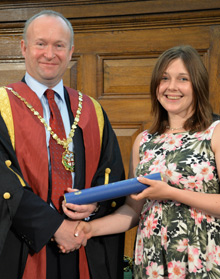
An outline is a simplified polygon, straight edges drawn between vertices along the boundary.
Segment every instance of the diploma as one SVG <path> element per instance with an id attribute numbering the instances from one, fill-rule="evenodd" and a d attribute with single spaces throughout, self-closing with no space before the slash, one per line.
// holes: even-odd
<path id="1" fill-rule="evenodd" d="M 150 186 L 139 182 L 136 177 L 131 179 L 129 179 L 112 183 L 111 183 L 104 185 L 97 186 L 86 189 L 80 190 L 78 190 L 74 192 L 64 194 L 64 198 L 67 204 L 68 203 L 79 204 L 79 205 L 84 204 L 88 204 L 96 202 L 99 202 L 120 197 L 125 196 L 136 193 L 138 193 Z M 143 177 L 145 177 L 152 180 L 162 180 L 162 177 L 160 173 L 153 173 L 155 174 L 150 174 Z"/>

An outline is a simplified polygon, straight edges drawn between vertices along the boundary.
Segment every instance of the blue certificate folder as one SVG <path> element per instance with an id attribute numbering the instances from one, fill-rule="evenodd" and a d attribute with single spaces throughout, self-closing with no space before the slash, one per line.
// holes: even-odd
<path id="1" fill-rule="evenodd" d="M 133 179 L 129 179 L 125 180 L 98 186 L 69 193 L 64 194 L 64 198 L 67 203 L 80 204 L 78 205 L 84 204 L 88 204 L 96 202 L 99 202 L 120 197 L 129 195 L 134 193 L 138 193 L 142 191 L 148 187 L 150 185 L 143 184 L 138 181 L 137 178 L 131 178 Z M 153 173 L 155 174 L 150 174 L 143 177 L 145 177 L 152 180 L 162 180 L 162 178 L 161 173 Z"/>

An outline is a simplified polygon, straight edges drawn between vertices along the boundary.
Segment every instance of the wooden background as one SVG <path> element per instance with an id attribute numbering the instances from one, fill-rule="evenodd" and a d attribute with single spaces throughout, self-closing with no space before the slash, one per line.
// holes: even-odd
<path id="1" fill-rule="evenodd" d="M 157 58 L 164 50 L 173 46 L 183 44 L 190 44 L 199 51 L 210 75 L 210 99 L 215 113 L 220 113 L 220 100 L 219 96 L 220 88 L 220 0 L 169 0 L 131 1 L 117 0 L 113 1 L 103 0 L 54 1 L 50 0 L 44 1 L 27 0 L 7 1 L 2 0 L 0 4 L 0 86 L 20 80 L 24 74 L 25 70 L 24 60 L 20 50 L 20 41 L 24 23 L 29 17 L 43 9 L 52 9 L 60 12 L 71 21 L 75 31 L 75 53 L 63 80 L 66 85 L 80 90 L 84 93 L 94 97 L 101 103 L 107 113 L 118 138 L 127 175 L 131 147 L 136 136 L 144 129 L 148 128 L 151 121 L 149 87 L 152 69 Z M 126 234 L 125 255 L 132 256 L 133 245 L 135 234 L 135 228 Z"/>

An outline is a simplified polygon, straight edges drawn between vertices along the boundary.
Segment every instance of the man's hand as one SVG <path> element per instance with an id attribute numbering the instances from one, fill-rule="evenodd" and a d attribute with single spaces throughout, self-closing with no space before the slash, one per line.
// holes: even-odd
<path id="1" fill-rule="evenodd" d="M 87 239 L 84 233 L 82 231 L 78 237 L 75 236 L 75 230 L 78 224 L 79 224 L 78 220 L 77 222 L 69 220 L 64 220 L 63 222 L 54 235 L 54 240 L 57 242 L 58 246 L 63 253 L 68 253 L 78 249 L 82 246 L 81 245 L 85 246 L 87 243 Z"/>
<path id="2" fill-rule="evenodd" d="M 71 219 L 76 221 L 77 220 L 81 220 L 86 218 L 90 216 L 95 210 L 97 206 L 97 203 L 90 204 L 84 205 L 80 205 L 67 203 L 64 201 L 63 200 L 62 206 L 64 214 L 67 216 Z M 75 189 L 74 189 L 68 188 L 67 191 L 69 192 L 73 192 L 77 190 Z"/>

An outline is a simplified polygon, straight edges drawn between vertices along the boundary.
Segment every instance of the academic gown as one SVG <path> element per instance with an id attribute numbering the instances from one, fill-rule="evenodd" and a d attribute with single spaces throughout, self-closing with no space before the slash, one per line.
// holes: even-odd
<path id="1" fill-rule="evenodd" d="M 123 278 L 123 267 L 124 245 L 124 233 L 112 235 L 96 237 L 88 240 L 87 245 L 85 248 L 90 271 L 91 279 L 119 279 Z M 91 187 L 105 184 L 104 183 L 105 177 L 105 169 L 110 167 L 111 171 L 109 178 L 109 183 L 119 181 L 125 179 L 124 174 L 124 170 L 120 151 L 116 136 L 105 112 L 103 109 L 104 121 L 104 128 L 103 132 L 101 154 L 98 167 L 92 181 Z M 85 151 L 83 147 L 82 132 L 80 128 L 76 129 L 76 134 L 73 140 L 76 152 L 75 151 L 76 162 L 75 184 L 75 188 L 82 189 L 82 185 L 85 185 Z M 91 220 L 104 216 L 113 212 L 124 203 L 125 198 L 123 196 L 122 198 L 105 201 L 100 203 L 100 209 L 95 215 L 91 217 Z M 65 91 L 65 97 L 69 113 L 70 121 L 72 124 L 74 119 L 71 110 L 67 92 Z"/>
<path id="2" fill-rule="evenodd" d="M 25 187 L 21 185 L 21 183 L 16 173 L 21 177 L 22 177 L 19 165 L 11 143 L 11 141 L 5 124 L 0 114 L 0 279 L 21 279 L 27 257 L 29 247 L 36 251 L 40 250 L 54 233 L 64 219 L 60 215 L 48 206 L 45 202 L 32 192 L 30 188 L 24 180 Z M 39 220 L 43 216 L 37 216 L 38 209 L 39 210 L 43 211 L 44 222 L 50 222 L 51 230 L 44 230 L 45 224 L 41 222 L 41 226 L 38 226 Z M 43 230 L 42 237 L 35 240 L 35 242 L 32 242 L 33 237 L 30 235 Z M 25 227 L 26 222 L 31 219 L 32 221 L 32 228 L 28 228 L 29 234 Z M 6 160 L 11 162 L 10 169 L 5 164 Z"/>
<path id="3" fill-rule="evenodd" d="M 21 243 L 26 245 L 31 249 L 30 252 L 33 253 L 40 250 L 43 245 L 49 242 L 47 246 L 47 267 L 49 275 L 54 269 L 54 273 L 50 278 L 54 279 L 57 278 L 73 279 L 77 273 L 78 259 L 78 251 L 67 254 L 59 254 L 55 247 L 49 248 L 51 244 L 49 241 L 50 238 L 62 222 L 63 216 L 60 215 L 35 195 L 36 201 L 36 206 L 40 206 L 38 211 L 28 210 L 27 198 L 22 198 L 16 214 L 14 225 L 16 237 L 19 237 Z M 117 234 L 117 235 L 97 237 L 89 240 L 86 249 L 87 258 L 91 275 L 91 279 L 119 279 L 123 278 L 123 262 L 124 240 L 124 234 Z M 104 120 L 104 127 L 102 141 L 101 154 L 97 170 L 93 178 L 91 186 L 95 186 L 104 184 L 105 168 L 110 167 L 111 171 L 109 183 L 124 179 L 124 171 L 121 156 L 116 137 L 108 120 L 107 116 L 103 110 Z M 75 148 L 76 168 L 74 186 L 80 190 L 85 183 L 85 154 L 84 145 L 82 139 L 82 130 L 78 127 L 75 132 L 73 140 Z M 99 211 L 90 219 L 100 217 L 110 213 L 116 209 L 124 202 L 124 198 L 115 200 L 115 208 L 111 201 L 101 202 Z M 73 115 L 71 110 L 67 92 L 65 90 L 65 96 L 70 117 L 70 122 L 73 123 Z M 34 223 L 33 228 L 30 224 L 29 220 Z M 29 191 L 22 191 L 27 195 L 29 194 Z M 56 250 L 55 254 L 50 252 Z M 64 275 L 59 274 L 60 270 Z M 55 216 L 51 218 L 50 214 Z M 32 206 L 35 203 L 31 202 Z"/>

